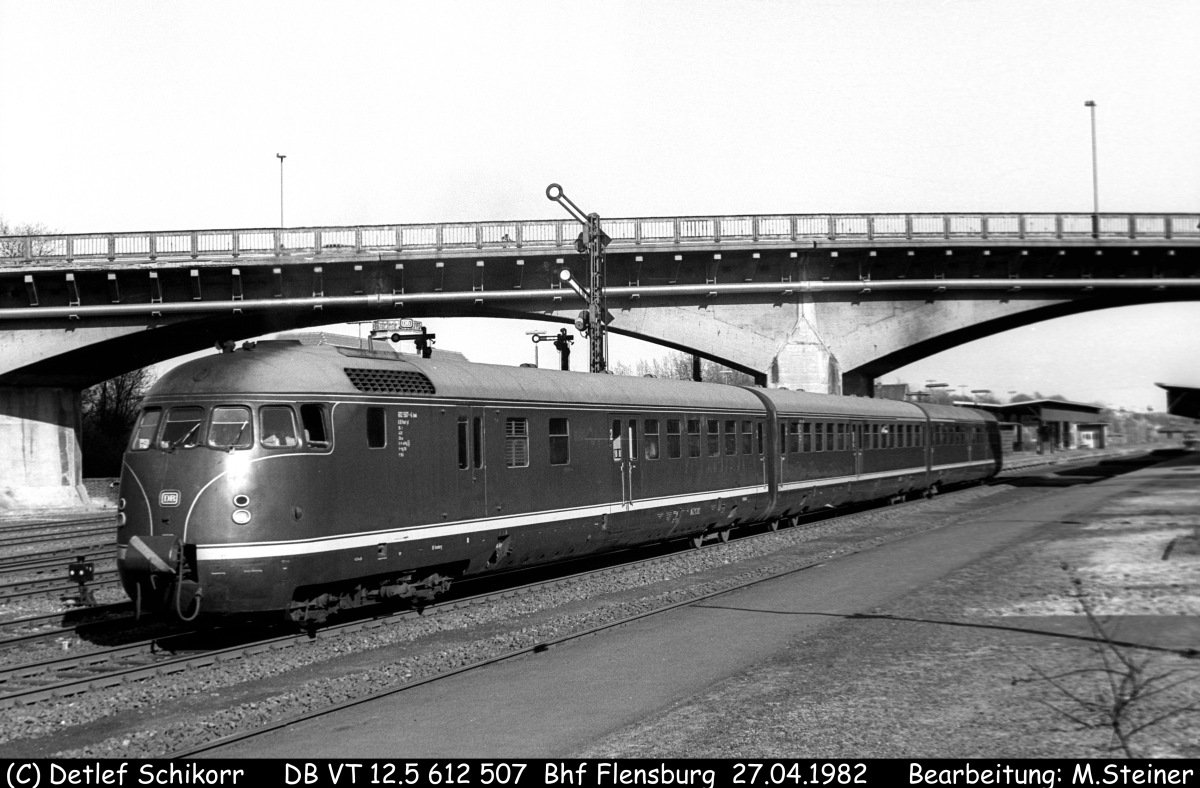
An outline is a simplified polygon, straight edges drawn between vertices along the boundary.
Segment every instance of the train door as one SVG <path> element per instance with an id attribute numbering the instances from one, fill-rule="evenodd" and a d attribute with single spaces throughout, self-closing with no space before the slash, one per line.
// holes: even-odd
<path id="1" fill-rule="evenodd" d="M 469 518 L 487 516 L 486 485 L 485 423 L 483 409 L 478 407 L 460 409 L 456 415 L 457 447 L 457 505 L 461 507 L 460 517 Z"/>
<path id="2" fill-rule="evenodd" d="M 639 496 L 641 484 L 639 466 L 640 442 L 638 432 L 638 419 L 632 414 L 613 413 L 609 415 L 610 429 L 609 436 L 613 469 L 612 488 L 614 498 L 617 503 L 610 516 L 610 524 L 616 532 L 630 528 L 633 515 L 633 507 Z"/>
<path id="3" fill-rule="evenodd" d="M 862 475 L 863 471 L 863 423 L 854 422 L 849 425 L 849 431 L 848 440 L 851 442 L 849 447 L 853 453 L 854 463 L 854 475 L 856 479 Z"/>

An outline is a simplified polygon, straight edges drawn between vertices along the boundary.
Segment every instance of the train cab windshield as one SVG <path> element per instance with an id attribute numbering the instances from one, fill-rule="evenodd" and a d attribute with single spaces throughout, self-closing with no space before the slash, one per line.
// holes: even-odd
<path id="1" fill-rule="evenodd" d="M 167 452 L 204 446 L 215 450 L 230 451 L 253 448 L 257 439 L 259 446 L 266 449 L 302 448 L 311 451 L 328 451 L 331 447 L 330 426 L 326 406 L 322 404 L 301 404 L 298 418 L 296 407 L 280 404 L 258 406 L 256 419 L 254 409 L 244 405 L 224 405 L 208 408 L 198 406 L 150 407 L 144 409 L 133 432 L 129 450 L 137 452 L 155 449 Z"/>
<path id="2" fill-rule="evenodd" d="M 192 448 L 198 444 L 200 428 L 204 417 L 204 409 L 200 407 L 188 406 L 171 408 L 167 413 L 166 419 L 159 440 L 159 448 L 165 450 L 171 450 L 179 448 Z"/>
<path id="3" fill-rule="evenodd" d="M 250 408 L 241 406 L 226 406 L 213 408 L 208 435 L 208 445 L 214 448 L 223 449 L 249 448 L 253 442 Z"/>

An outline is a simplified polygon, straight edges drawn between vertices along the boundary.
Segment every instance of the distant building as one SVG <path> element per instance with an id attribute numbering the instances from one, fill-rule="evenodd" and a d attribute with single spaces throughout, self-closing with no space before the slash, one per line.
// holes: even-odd
<path id="1" fill-rule="evenodd" d="M 896 383 L 894 384 L 877 384 L 875 387 L 875 398 L 903 401 L 909 400 L 909 387 L 907 383 Z"/>
<path id="2" fill-rule="evenodd" d="M 956 404 L 982 409 L 995 414 L 1001 422 L 1013 426 L 1002 429 L 1002 434 L 1015 452 L 1035 450 L 1039 453 L 1078 448 L 1105 448 L 1108 443 L 1108 423 L 1096 420 L 1103 410 L 1101 406 L 1057 400 L 1044 399 L 1004 404 L 978 404 L 965 402 Z"/>

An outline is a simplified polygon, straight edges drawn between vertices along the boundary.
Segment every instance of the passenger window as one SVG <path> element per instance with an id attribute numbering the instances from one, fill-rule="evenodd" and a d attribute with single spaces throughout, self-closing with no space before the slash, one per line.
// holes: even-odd
<path id="1" fill-rule="evenodd" d="M 203 408 L 192 406 L 173 408 L 168 412 L 159 443 L 161 449 L 169 450 L 179 448 L 192 448 L 198 444 L 200 427 L 203 420 L 204 412 Z"/>
<path id="2" fill-rule="evenodd" d="M 814 441 L 813 452 L 821 452 L 825 450 L 824 445 L 824 425 L 819 423 L 813 425 Z"/>
<path id="3" fill-rule="evenodd" d="M 367 407 L 367 436 L 369 448 L 382 448 L 386 447 L 386 420 L 384 407 Z"/>
<path id="4" fill-rule="evenodd" d="M 142 451 L 150 449 L 162 415 L 161 408 L 148 408 L 141 415 L 130 445 L 131 451 Z"/>
<path id="5" fill-rule="evenodd" d="M 300 408 L 305 440 L 309 446 L 320 449 L 327 448 L 330 444 L 330 440 L 325 406 L 318 404 L 303 404 Z"/>
<path id="6" fill-rule="evenodd" d="M 647 460 L 657 460 L 659 457 L 659 423 L 657 419 L 647 419 L 645 422 L 645 456 Z"/>
<path id="7" fill-rule="evenodd" d="M 798 453 L 800 450 L 800 423 L 794 420 L 789 422 L 788 426 L 787 449 L 788 453 Z"/>
<path id="8" fill-rule="evenodd" d="M 724 435 L 725 455 L 735 455 L 737 452 L 737 433 L 735 420 L 725 420 L 724 425 Z"/>
<path id="9" fill-rule="evenodd" d="M 672 459 L 676 459 L 681 457 L 681 439 L 680 432 L 681 422 L 677 419 L 669 419 L 667 422 L 667 441 L 668 457 Z"/>
<path id="10" fill-rule="evenodd" d="M 688 419 L 687 421 L 689 458 L 701 457 L 700 419 Z"/>
<path id="11" fill-rule="evenodd" d="M 834 424 L 832 423 L 825 424 L 826 442 L 825 441 L 826 451 L 834 451 L 836 447 L 834 441 Z"/>
<path id="12" fill-rule="evenodd" d="M 570 460 L 569 439 L 569 422 L 567 418 L 551 418 L 548 423 L 550 465 L 568 465 Z"/>
<path id="13" fill-rule="evenodd" d="M 260 442 L 263 447 L 270 448 L 295 447 L 299 445 L 293 409 L 287 406 L 262 406 L 259 411 L 259 417 L 261 438 Z"/>
<path id="14" fill-rule="evenodd" d="M 751 454 L 753 450 L 753 446 L 751 430 L 751 421 L 741 421 L 741 441 L 742 445 L 741 454 Z"/>
<path id="15" fill-rule="evenodd" d="M 226 406 L 213 408 L 208 435 L 208 445 L 215 448 L 228 449 L 240 449 L 249 448 L 253 441 L 250 408 L 242 406 Z"/>
<path id="16" fill-rule="evenodd" d="M 756 420 L 755 425 L 757 447 L 757 452 L 760 456 L 764 454 L 764 429 L 763 422 Z"/>
<path id="17" fill-rule="evenodd" d="M 528 420 L 524 418 L 507 418 L 505 422 L 505 447 L 506 467 L 528 467 L 529 463 L 528 438 Z"/>

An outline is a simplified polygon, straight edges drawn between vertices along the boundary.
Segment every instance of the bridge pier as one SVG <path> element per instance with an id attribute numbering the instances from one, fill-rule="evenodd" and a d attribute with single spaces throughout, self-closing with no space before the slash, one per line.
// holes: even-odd
<path id="1" fill-rule="evenodd" d="M 75 389 L 50 387 L 16 387 L 0 386 L 0 512 L 9 509 L 73 507 L 90 503 L 82 482 L 81 419 L 81 392 Z"/>
<path id="2" fill-rule="evenodd" d="M 640 338 L 710 359 L 753 375 L 768 386 L 820 393 L 842 393 L 842 377 L 838 360 L 818 330 L 818 320 L 812 300 L 806 296 L 802 300 L 770 304 L 707 304 L 686 307 L 652 304 L 610 308 L 613 318 L 609 328 L 618 333 Z M 566 310 L 550 313 L 565 319 L 573 317 L 575 311 Z"/>

